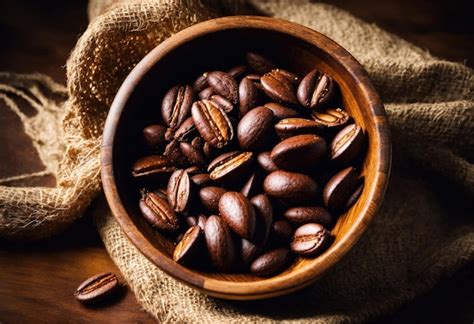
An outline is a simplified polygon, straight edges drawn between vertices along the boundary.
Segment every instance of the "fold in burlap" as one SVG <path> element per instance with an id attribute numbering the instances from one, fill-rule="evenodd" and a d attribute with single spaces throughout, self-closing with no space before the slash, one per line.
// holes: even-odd
<path id="1" fill-rule="evenodd" d="M 426 52 L 372 25 L 367 24 L 332 6 L 304 1 L 274 1 L 251 1 L 258 11 L 305 25 L 329 36 L 350 51 L 365 67 L 385 103 L 392 131 L 394 164 L 391 180 L 383 206 L 361 240 L 340 264 L 316 284 L 301 292 L 273 300 L 253 302 L 230 302 L 207 297 L 175 281 L 148 262 L 128 240 L 109 213 L 98 211 L 97 224 L 105 245 L 143 307 L 158 320 L 189 322 L 248 322 L 278 320 L 301 321 L 360 321 L 393 311 L 399 305 L 430 289 L 441 277 L 449 275 L 474 258 L 474 228 L 472 219 L 474 186 L 473 158 L 474 152 L 474 80 L 472 71 L 462 65 L 436 59 Z M 16 188 L 0 187 L 0 236 L 48 236 L 79 216 L 99 190 L 99 144 L 104 118 L 118 88 L 130 70 L 146 53 L 167 37 L 188 26 L 216 15 L 198 1 L 186 0 L 124 1 L 96 0 L 90 2 L 89 13 L 92 21 L 72 53 L 67 65 L 69 101 L 47 101 L 35 87 L 18 76 L 16 91 L 27 89 L 26 94 L 39 94 L 41 110 L 36 121 L 25 121 L 27 133 L 32 136 L 49 173 L 55 174 L 58 180 L 55 188 Z M 65 110 L 64 131 L 52 132 L 50 141 L 36 140 L 44 135 L 45 125 L 49 119 L 57 130 Z M 228 0 L 219 4 L 231 11 L 240 8 L 242 1 Z M 0 84 L 0 98 L 8 102 L 12 89 Z M 34 81 L 47 86 L 48 80 L 39 79 Z M 218 1 L 208 0 L 207 4 L 215 5 Z M 55 143 L 49 151 L 48 143 Z"/>

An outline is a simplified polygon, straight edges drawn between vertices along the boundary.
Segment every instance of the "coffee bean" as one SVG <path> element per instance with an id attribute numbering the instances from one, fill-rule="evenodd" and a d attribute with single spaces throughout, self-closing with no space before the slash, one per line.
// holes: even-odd
<path id="1" fill-rule="evenodd" d="M 256 216 L 256 228 L 254 236 L 251 241 L 259 245 L 263 245 L 267 242 L 270 232 L 273 220 L 273 208 L 270 200 L 267 195 L 261 194 L 252 198 L 250 201 L 254 208 Z"/>
<path id="2" fill-rule="evenodd" d="M 262 74 L 266 73 L 275 68 L 275 65 L 267 58 L 257 53 L 252 52 L 248 52 L 247 54 L 246 52 L 246 59 L 247 63 L 252 69 L 258 73 Z"/>
<path id="3" fill-rule="evenodd" d="M 174 135 L 175 133 L 174 129 L 170 128 L 167 128 L 165 134 L 165 140 L 169 142 L 173 140 L 174 139 Z"/>
<path id="4" fill-rule="evenodd" d="M 173 253 L 173 260 L 177 262 L 182 264 L 189 265 L 196 261 L 200 259 L 199 257 L 202 253 L 204 241 L 203 237 L 203 233 L 200 227 L 196 225 L 196 226 L 191 227 L 185 232 L 183 237 L 176 246 Z"/>
<path id="5" fill-rule="evenodd" d="M 183 213 L 184 211 L 188 210 L 192 202 L 192 183 L 187 172 L 184 170 L 176 170 L 172 175 L 169 180 L 167 190 L 167 194 L 168 200 L 175 212 L 179 213 Z"/>
<path id="6" fill-rule="evenodd" d="M 239 103 L 240 115 L 243 116 L 252 109 L 258 105 L 259 96 L 259 92 L 253 81 L 247 78 L 243 78 L 240 83 L 238 93 L 239 91 Z"/>
<path id="7" fill-rule="evenodd" d="M 361 151 L 364 144 L 364 135 L 362 130 L 359 126 L 355 124 L 351 124 L 342 129 L 333 139 L 330 145 L 330 160 L 334 163 L 340 165 L 346 165 L 353 161 Z"/>
<path id="8" fill-rule="evenodd" d="M 349 116 L 346 112 L 339 108 L 334 109 L 327 109 L 321 112 L 319 111 L 313 111 L 312 115 L 312 119 L 319 124 L 320 124 L 321 128 L 328 131 L 338 130 L 347 124 L 349 120 Z"/>
<path id="9" fill-rule="evenodd" d="M 208 73 L 206 72 L 197 77 L 193 84 L 193 87 L 196 92 L 199 92 L 203 90 L 208 87 L 207 76 Z"/>
<path id="10" fill-rule="evenodd" d="M 259 276 L 270 276 L 282 271 L 287 264 L 290 260 L 290 253 L 289 249 L 283 248 L 271 250 L 257 258 L 252 264 L 250 268 L 251 272 Z"/>
<path id="11" fill-rule="evenodd" d="M 198 93 L 198 97 L 202 100 L 206 99 L 210 99 L 215 93 L 215 92 L 214 88 L 210 87 L 207 87 Z"/>
<path id="12" fill-rule="evenodd" d="M 185 169 L 185 171 L 191 176 L 193 176 L 202 172 L 202 169 L 197 166 L 192 166 Z"/>
<path id="13" fill-rule="evenodd" d="M 200 136 L 197 136 L 192 139 L 191 144 L 193 147 L 194 148 L 203 154 L 203 147 L 205 142 L 204 141 Z"/>
<path id="14" fill-rule="evenodd" d="M 206 222 L 207 222 L 207 218 L 206 216 L 201 214 L 201 215 L 198 216 L 198 218 L 197 225 L 203 230 L 204 230 Z"/>
<path id="15" fill-rule="evenodd" d="M 290 137 L 277 144 L 272 150 L 270 155 L 272 160 L 279 167 L 286 170 L 293 170 L 295 171 L 308 170 L 315 167 L 325 156 L 327 150 L 326 146 L 326 142 L 323 138 L 316 135 L 299 135 Z"/>
<path id="16" fill-rule="evenodd" d="M 274 136 L 273 121 L 273 115 L 272 111 L 264 107 L 257 107 L 257 108 L 250 110 L 240 121 L 237 127 L 237 136 L 241 148 L 245 150 L 252 150 L 256 151 L 264 149 L 266 147 L 271 143 Z"/>
<path id="17" fill-rule="evenodd" d="M 169 127 L 174 129 L 180 126 L 181 124 L 189 115 L 194 96 L 194 92 L 191 86 L 183 85 L 172 87 L 165 95 L 162 104 L 161 110 L 163 119 Z"/>
<path id="18" fill-rule="evenodd" d="M 253 243 L 248 240 L 242 238 L 241 241 L 241 245 L 240 254 L 241 260 L 244 266 L 247 267 L 258 257 L 262 250 L 262 247 L 257 245 Z"/>
<path id="19" fill-rule="evenodd" d="M 248 179 L 244 184 L 240 191 L 243 195 L 247 197 L 251 197 L 255 195 L 256 193 L 261 191 L 261 181 L 257 175 L 256 173 L 252 173 L 250 177 Z"/>
<path id="20" fill-rule="evenodd" d="M 291 225 L 288 221 L 284 220 L 278 220 L 273 223 L 271 227 L 269 237 L 270 235 L 270 241 L 275 245 L 286 245 L 291 241 L 293 234 L 293 229 Z"/>
<path id="21" fill-rule="evenodd" d="M 261 153 L 257 156 L 257 160 L 259 164 L 262 169 L 269 173 L 279 170 L 279 167 L 275 164 L 270 155 L 270 152 L 266 151 Z"/>
<path id="22" fill-rule="evenodd" d="M 304 174 L 279 170 L 269 174 L 265 179 L 263 186 L 266 193 L 271 197 L 281 199 L 290 200 L 295 203 L 309 201 L 316 199 L 318 194 L 318 186 L 314 180 L 308 176 Z"/>
<path id="23" fill-rule="evenodd" d="M 289 77 L 287 71 L 278 69 L 275 69 L 269 72 L 268 72 L 261 77 L 261 83 L 266 94 L 272 99 L 280 103 L 285 103 L 294 105 L 298 104 L 294 86 L 294 80 Z"/>
<path id="24" fill-rule="evenodd" d="M 158 152 L 162 150 L 165 146 L 166 142 L 165 138 L 166 128 L 165 126 L 154 124 L 148 126 L 143 129 L 143 137 L 145 142 L 149 149 L 153 151 Z"/>
<path id="25" fill-rule="evenodd" d="M 261 76 L 257 74 L 250 74 L 246 76 L 245 77 L 245 78 L 253 82 L 254 85 L 259 91 L 264 93 L 264 90 L 260 80 Z M 260 99 L 260 96 L 259 97 Z"/>
<path id="26" fill-rule="evenodd" d="M 289 209 L 285 211 L 284 216 L 286 219 L 295 224 L 316 223 L 329 227 L 332 225 L 333 221 L 332 215 L 324 208 L 319 206 L 309 206 L 305 207 L 294 207 Z"/>
<path id="27" fill-rule="evenodd" d="M 274 102 L 269 102 L 271 103 L 267 103 L 263 106 L 269 109 L 273 112 L 274 118 L 279 120 L 284 119 L 291 118 L 295 118 L 300 116 L 299 112 L 293 109 L 285 107 L 279 104 Z"/>
<path id="28" fill-rule="evenodd" d="M 180 142 L 180 148 L 184 156 L 189 160 L 191 164 L 196 165 L 200 167 L 205 167 L 207 164 L 206 160 L 202 153 L 192 145 L 188 143 L 184 142 Z"/>
<path id="29" fill-rule="evenodd" d="M 234 243 L 229 229 L 225 222 L 219 216 L 212 215 L 207 220 L 204 232 L 205 234 L 205 238 L 211 261 L 215 268 L 220 271 L 227 272 L 231 270 L 236 258 L 236 253 Z"/>
<path id="30" fill-rule="evenodd" d="M 158 229 L 168 231 L 173 231 L 177 230 L 179 226 L 178 219 L 172 208 L 167 201 L 158 195 L 153 192 L 142 191 L 142 197 L 139 203 L 140 210 L 147 221 Z"/>
<path id="31" fill-rule="evenodd" d="M 330 210 L 340 210 L 345 207 L 347 202 L 352 194 L 355 190 L 358 183 L 359 176 L 354 167 L 349 167 L 342 170 L 333 176 L 329 181 L 324 188 L 323 193 L 323 201 L 326 207 Z"/>
<path id="32" fill-rule="evenodd" d="M 233 231 L 241 237 L 246 239 L 251 240 L 254 234 L 256 220 L 254 208 L 247 198 L 239 192 L 227 192 L 219 199 L 219 212 L 222 218 Z"/>
<path id="33" fill-rule="evenodd" d="M 177 128 L 174 134 L 174 138 L 179 141 L 186 141 L 193 137 L 197 132 L 196 128 L 194 124 L 194 121 L 192 117 L 189 117 Z"/>
<path id="34" fill-rule="evenodd" d="M 236 66 L 228 70 L 227 73 L 237 81 L 241 79 L 246 72 L 248 71 L 248 67 L 244 65 L 238 65 L 240 66 Z"/>
<path id="35" fill-rule="evenodd" d="M 226 113 L 228 113 L 232 112 L 234 107 L 233 104 L 223 97 L 219 95 L 212 95 L 210 98 L 210 100 L 216 104 L 219 107 Z"/>
<path id="36" fill-rule="evenodd" d="M 185 221 L 189 228 L 190 227 L 197 226 L 198 219 L 197 216 L 190 216 L 186 217 Z M 184 233 L 183 234 L 184 236 Z"/>
<path id="37" fill-rule="evenodd" d="M 152 155 L 141 158 L 135 162 L 132 168 L 132 176 L 137 178 L 138 177 L 147 177 L 152 175 L 167 174 L 171 174 L 175 169 L 172 163 L 167 157 L 159 155 Z"/>
<path id="38" fill-rule="evenodd" d="M 253 156 L 253 152 L 244 152 L 232 151 L 234 152 L 225 153 L 221 155 L 215 159 L 210 163 L 208 167 L 208 171 L 212 180 L 221 181 L 229 181 L 236 180 L 240 179 L 248 173 L 252 165 Z"/>
<path id="39" fill-rule="evenodd" d="M 322 129 L 320 124 L 312 120 L 301 118 L 288 118 L 280 120 L 276 125 L 275 123 L 275 128 L 276 132 L 281 139 L 284 139 L 292 136 L 304 134 L 321 134 Z"/>
<path id="40" fill-rule="evenodd" d="M 210 179 L 210 175 L 206 173 L 202 173 L 191 176 L 191 179 L 195 185 L 199 187 L 203 187 L 211 185 L 213 181 Z"/>
<path id="41" fill-rule="evenodd" d="M 118 292 L 119 288 L 120 288 L 118 279 L 115 274 L 109 272 L 105 272 L 96 275 L 86 280 L 78 287 L 74 293 L 75 298 L 80 302 L 89 304 L 101 302 L 107 298 Z"/>
<path id="42" fill-rule="evenodd" d="M 213 88 L 215 92 L 231 102 L 233 104 L 238 104 L 238 86 L 235 80 L 228 74 L 224 72 L 220 71 L 215 71 L 209 73 L 207 78 L 209 85 Z"/>
<path id="43" fill-rule="evenodd" d="M 347 210 L 355 204 L 360 196 L 362 192 L 364 187 L 364 183 L 361 183 L 354 191 L 349 198 L 346 203 L 344 210 Z"/>
<path id="44" fill-rule="evenodd" d="M 211 101 L 207 100 L 202 100 L 194 103 L 192 107 L 192 116 L 197 129 L 204 140 L 212 146 L 220 148 L 224 147 L 227 143 L 233 139 L 233 130 L 231 122 L 224 111 Z"/>
<path id="45" fill-rule="evenodd" d="M 290 246 L 292 251 L 298 254 L 306 256 L 313 256 L 321 254 L 326 248 L 330 240 L 330 232 L 325 229 L 322 225 L 315 223 L 310 223 L 301 226 L 296 230 L 292 241 Z"/>
<path id="46" fill-rule="evenodd" d="M 200 189 L 199 194 L 200 199 L 204 207 L 208 209 L 209 211 L 217 213 L 219 210 L 219 201 L 222 196 L 227 192 L 224 188 L 212 186 L 208 186 L 210 187 L 205 187 Z"/>
<path id="47" fill-rule="evenodd" d="M 166 147 L 164 153 L 163 153 L 172 163 L 181 168 L 185 168 L 189 166 L 189 162 L 187 158 L 186 158 L 181 150 L 180 146 L 180 142 L 176 140 L 172 140 Z"/>
<path id="48" fill-rule="evenodd" d="M 298 88 L 297 95 L 299 101 L 305 108 L 315 109 L 327 103 L 331 99 L 334 92 L 334 84 L 331 78 L 327 75 L 315 69 L 306 75 L 302 80 Z"/>

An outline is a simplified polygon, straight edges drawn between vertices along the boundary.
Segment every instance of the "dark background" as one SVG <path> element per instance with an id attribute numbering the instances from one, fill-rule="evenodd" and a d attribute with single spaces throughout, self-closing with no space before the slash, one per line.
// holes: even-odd
<path id="1" fill-rule="evenodd" d="M 88 214 L 66 232 L 49 240 L 27 244 L 0 241 L 0 323 L 7 323 L 31 321 L 66 322 L 94 321 L 99 322 L 151 322 L 152 318 L 141 310 L 131 292 L 126 293 L 115 303 L 99 308 L 86 308 L 78 304 L 71 295 L 82 280 L 93 274 L 104 271 L 118 271 L 108 256 Z M 39 72 L 49 75 L 58 82 L 65 83 L 65 62 L 77 39 L 87 26 L 86 1 L 45 0 L 11 1 L 0 0 L 0 70 L 25 73 Z M 474 67 L 474 27 L 470 1 L 440 1 L 410 0 L 392 1 L 370 0 L 349 1 L 325 1 L 340 7 L 363 19 L 400 36 L 429 51 L 436 56 L 463 63 L 470 67 Z M 379 320 L 387 323 L 417 322 L 472 323 L 474 319 L 474 267 L 472 263 L 451 277 L 445 278 L 429 293 L 401 307 L 399 311 Z M 0 115 L 0 178 L 39 171 L 43 168 L 36 152 L 26 136 L 17 117 L 0 102 L 2 109 Z M 49 176 L 24 182 L 13 182 L 9 185 L 54 185 L 54 179 Z"/>

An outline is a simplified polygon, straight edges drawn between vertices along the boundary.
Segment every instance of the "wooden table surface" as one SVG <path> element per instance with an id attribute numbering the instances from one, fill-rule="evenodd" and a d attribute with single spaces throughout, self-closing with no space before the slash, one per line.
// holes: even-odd
<path id="1" fill-rule="evenodd" d="M 152 322 L 152 318 L 140 309 L 131 291 L 127 291 L 114 302 L 99 308 L 86 308 L 75 301 L 72 294 L 79 283 L 89 276 L 104 271 L 120 273 L 109 257 L 92 223 L 90 215 L 85 216 L 64 233 L 42 242 L 26 243 L 16 243 L 0 241 L 0 323 L 37 322 Z M 86 1 L 37 0 L 19 1 L 0 1 L 0 71 L 11 71 L 24 73 L 39 72 L 49 75 L 59 82 L 65 83 L 64 64 L 77 39 L 87 26 Z M 329 2 L 347 10 L 367 21 L 372 22 L 422 47 L 430 50 L 434 55 L 474 66 L 474 25 L 469 10 L 463 10 L 469 2 L 444 1 L 437 3 L 425 0 L 382 1 L 374 0 L 346 1 L 338 0 Z M 450 323 L 459 322 L 472 323 L 474 316 L 473 278 L 474 268 L 471 264 L 455 275 L 440 282 L 433 291 L 402 307 L 398 312 L 380 320 L 384 322 L 443 322 Z M 29 172 L 39 171 L 43 168 L 33 147 L 24 133 L 17 117 L 0 103 L 3 109 L 0 115 L 0 178 Z M 29 185 L 54 185 L 54 179 L 50 177 L 33 180 Z"/>

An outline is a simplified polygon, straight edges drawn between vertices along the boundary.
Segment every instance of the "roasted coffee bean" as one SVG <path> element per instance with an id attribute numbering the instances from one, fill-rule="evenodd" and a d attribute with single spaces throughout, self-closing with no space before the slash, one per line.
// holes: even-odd
<path id="1" fill-rule="evenodd" d="M 291 240 L 293 235 L 293 229 L 291 225 L 288 221 L 282 219 L 276 221 L 271 225 L 270 234 L 269 234 L 271 242 L 276 245 L 284 245 L 288 244 Z"/>
<path id="2" fill-rule="evenodd" d="M 200 151 L 190 144 L 186 142 L 181 142 L 180 144 L 180 148 L 185 157 L 189 160 L 191 164 L 201 167 L 205 167 L 207 163 L 205 158 L 203 155 Z"/>
<path id="3" fill-rule="evenodd" d="M 107 298 L 118 292 L 120 287 L 118 279 L 116 275 L 110 272 L 105 272 L 96 275 L 86 280 L 78 287 L 74 293 L 75 298 L 80 302 L 89 304 L 96 303 L 103 301 Z"/>
<path id="4" fill-rule="evenodd" d="M 173 140 L 174 139 L 174 135 L 175 133 L 174 129 L 170 128 L 167 128 L 165 134 L 165 140 L 169 142 Z"/>
<path id="5" fill-rule="evenodd" d="M 349 116 L 346 112 L 339 108 L 327 109 L 321 112 L 317 111 L 313 111 L 312 115 L 312 119 L 316 122 L 320 124 L 321 128 L 325 130 L 337 130 L 341 128 L 347 124 L 349 120 Z"/>
<path id="6" fill-rule="evenodd" d="M 199 194 L 200 199 L 204 207 L 208 209 L 210 211 L 216 213 L 219 211 L 219 200 L 226 192 L 225 188 L 213 186 L 208 186 L 210 187 L 205 187 L 200 189 Z"/>
<path id="7" fill-rule="evenodd" d="M 272 150 L 270 155 L 275 164 L 282 169 L 291 171 L 308 170 L 315 167 L 325 156 L 327 150 L 326 141 L 321 137 L 311 134 L 309 135 L 299 135 L 287 138 L 276 145 Z"/>
<path id="8" fill-rule="evenodd" d="M 219 216 L 212 215 L 207 219 L 204 232 L 205 234 L 205 238 L 211 261 L 215 268 L 220 271 L 227 272 L 231 270 L 235 262 L 236 254 L 234 243 L 229 229 L 225 222 Z"/>
<path id="9" fill-rule="evenodd" d="M 186 158 L 181 150 L 180 146 L 180 142 L 176 140 L 172 140 L 166 147 L 164 152 L 163 154 L 175 165 L 182 168 L 185 168 L 189 166 L 189 162 L 187 158 Z"/>
<path id="10" fill-rule="evenodd" d="M 245 78 L 253 82 L 256 88 L 260 91 L 264 93 L 264 90 L 262 85 L 260 81 L 261 76 L 257 74 L 250 74 L 245 77 Z"/>
<path id="11" fill-rule="evenodd" d="M 191 144 L 195 149 L 203 153 L 204 141 L 200 136 L 197 136 L 192 139 Z"/>
<path id="12" fill-rule="evenodd" d="M 251 241 L 257 243 L 255 244 L 263 245 L 267 242 L 270 232 L 273 220 L 273 208 L 270 200 L 266 194 L 261 194 L 253 197 L 250 201 L 254 208 L 256 216 L 256 228 L 254 236 Z"/>
<path id="13" fill-rule="evenodd" d="M 298 101 L 294 85 L 294 79 L 289 78 L 289 72 L 284 70 L 279 69 L 275 69 L 261 76 L 261 83 L 266 94 L 272 99 L 280 103 L 285 103 L 294 105 L 298 105 Z"/>
<path id="14" fill-rule="evenodd" d="M 198 216 L 198 220 L 197 225 L 203 230 L 204 230 L 206 222 L 207 222 L 207 218 L 206 216 L 201 214 L 201 215 Z"/>
<path id="15" fill-rule="evenodd" d="M 364 187 L 364 183 L 361 183 L 354 191 L 351 195 L 347 201 L 345 206 L 344 209 L 347 210 L 350 208 L 356 203 L 362 192 Z"/>
<path id="16" fill-rule="evenodd" d="M 247 197 L 251 197 L 255 195 L 258 192 L 260 192 L 261 186 L 261 182 L 257 174 L 256 173 L 252 173 L 251 175 L 246 182 L 245 182 L 240 191 L 243 195 Z"/>
<path id="17" fill-rule="evenodd" d="M 194 97 L 194 92 L 191 86 L 185 85 L 181 85 L 171 88 L 165 95 L 162 104 L 161 110 L 163 119 L 169 127 L 174 129 L 180 126 L 183 121 L 188 117 Z"/>
<path id="18" fill-rule="evenodd" d="M 206 99 L 210 99 L 215 93 L 215 89 L 209 86 L 198 93 L 198 97 L 202 100 Z"/>
<path id="19" fill-rule="evenodd" d="M 287 118 L 280 120 L 276 125 L 275 123 L 275 128 L 276 132 L 281 139 L 284 139 L 292 136 L 306 134 L 320 134 L 322 130 L 321 125 L 316 122 L 312 120 L 301 118 Z"/>
<path id="20" fill-rule="evenodd" d="M 256 219 L 254 208 L 248 199 L 244 195 L 239 192 L 227 192 L 219 199 L 219 212 L 222 218 L 233 231 L 241 237 L 246 239 L 251 240 L 254 234 Z"/>
<path id="21" fill-rule="evenodd" d="M 221 155 L 215 159 L 209 164 L 208 168 L 208 172 L 210 172 L 210 177 L 212 180 L 223 181 L 229 181 L 236 180 L 240 179 L 247 174 L 250 169 L 252 165 L 253 157 L 253 152 L 244 152 L 232 151 L 234 152 L 225 153 Z"/>
<path id="22" fill-rule="evenodd" d="M 306 108 L 315 109 L 327 103 L 331 99 L 334 92 L 334 84 L 331 78 L 327 75 L 315 69 L 307 74 L 302 80 L 298 88 L 297 92 L 297 96 L 300 103 Z"/>
<path id="23" fill-rule="evenodd" d="M 212 95 L 210 98 L 211 102 L 212 101 L 226 113 L 228 113 L 232 112 L 234 107 L 232 103 L 223 97 L 219 95 Z"/>
<path id="24" fill-rule="evenodd" d="M 185 169 L 185 171 L 191 176 L 198 174 L 202 172 L 202 169 L 197 166 L 192 166 Z"/>
<path id="25" fill-rule="evenodd" d="M 208 144 L 210 143 L 205 142 L 203 147 L 203 151 L 207 159 L 211 160 L 217 157 L 217 156 L 221 155 L 225 152 L 225 148 L 219 149 L 210 145 Z"/>
<path id="26" fill-rule="evenodd" d="M 238 65 L 240 66 L 236 66 L 228 70 L 227 73 L 237 81 L 241 79 L 246 72 L 248 71 L 248 67 L 244 65 Z"/>
<path id="27" fill-rule="evenodd" d="M 187 210 L 188 210 L 192 202 L 192 183 L 188 174 L 185 170 L 176 170 L 172 175 L 169 180 L 167 190 L 167 194 L 168 200 L 175 212 L 182 213 Z"/>
<path id="28" fill-rule="evenodd" d="M 189 117 L 177 128 L 174 134 L 174 138 L 179 141 L 186 141 L 190 139 L 198 133 L 194 124 L 194 121 L 192 117 Z"/>
<path id="29" fill-rule="evenodd" d="M 241 260 L 244 266 L 247 267 L 258 257 L 262 250 L 262 247 L 257 245 L 253 243 L 248 240 L 242 238 L 241 240 L 240 255 Z"/>
<path id="30" fill-rule="evenodd" d="M 145 177 L 153 175 L 162 174 L 168 174 L 172 173 L 175 169 L 171 161 L 167 157 L 159 155 L 152 155 L 141 158 L 135 162 L 132 168 L 132 177 Z"/>
<path id="31" fill-rule="evenodd" d="M 318 192 L 318 186 L 314 180 L 308 176 L 304 174 L 279 170 L 269 174 L 265 179 L 263 186 L 266 193 L 271 197 L 281 199 L 289 200 L 295 203 L 299 202 L 310 201 L 317 198 Z"/>
<path id="32" fill-rule="evenodd" d="M 324 188 L 323 193 L 323 201 L 326 207 L 331 211 L 335 210 L 339 210 L 343 209 L 346 205 L 350 197 L 356 189 L 358 182 L 359 175 L 354 167 L 349 167 L 342 170 L 333 176 L 329 181 Z"/>
<path id="33" fill-rule="evenodd" d="M 197 226 L 198 222 L 198 220 L 197 216 L 189 216 L 187 217 L 186 217 L 185 221 L 188 227 L 190 227 Z M 184 233 L 183 234 L 184 236 Z"/>
<path id="34" fill-rule="evenodd" d="M 282 271 L 290 260 L 291 255 L 289 249 L 285 248 L 281 248 L 272 250 L 264 254 L 259 257 L 252 263 L 250 268 L 251 272 L 259 276 L 270 276 Z"/>
<path id="35" fill-rule="evenodd" d="M 199 173 L 201 174 L 196 174 L 191 177 L 191 179 L 196 186 L 199 187 L 203 187 L 211 185 L 213 182 L 211 179 L 209 174 L 205 173 Z"/>
<path id="36" fill-rule="evenodd" d="M 208 73 L 206 72 L 197 77 L 193 84 L 193 87 L 196 92 L 199 92 L 203 90 L 208 87 L 207 76 Z"/>
<path id="37" fill-rule="evenodd" d="M 308 206 L 304 207 L 294 207 L 289 209 L 285 211 L 284 216 L 286 219 L 295 224 L 316 223 L 329 227 L 332 225 L 333 221 L 332 215 L 324 208 L 319 206 Z"/>
<path id="38" fill-rule="evenodd" d="M 364 135 L 362 130 L 359 126 L 355 124 L 351 124 L 342 129 L 333 139 L 330 145 L 330 160 L 334 163 L 341 165 L 346 165 L 353 161 L 361 151 L 364 144 Z"/>
<path id="39" fill-rule="evenodd" d="M 270 155 L 270 152 L 266 151 L 261 153 L 257 156 L 257 160 L 259 164 L 262 169 L 269 173 L 279 170 L 279 167 L 275 164 Z"/>
<path id="40" fill-rule="evenodd" d="M 208 100 L 202 100 L 194 103 L 192 107 L 192 116 L 197 129 L 203 139 L 211 145 L 220 148 L 224 147 L 227 143 L 233 139 L 233 128 L 231 123 L 225 112 L 214 103 Z"/>
<path id="41" fill-rule="evenodd" d="M 274 118 L 278 120 L 290 118 L 295 118 L 300 116 L 299 112 L 293 109 L 285 107 L 279 104 L 274 102 L 269 102 L 271 103 L 267 103 L 263 106 L 269 109 L 273 112 Z"/>
<path id="42" fill-rule="evenodd" d="M 290 246 L 292 251 L 298 254 L 306 256 L 313 256 L 321 254 L 326 248 L 330 240 L 330 232 L 321 225 L 316 223 L 310 223 L 301 226 L 296 230 L 292 241 Z"/>
<path id="43" fill-rule="evenodd" d="M 153 192 L 142 191 L 142 197 L 139 203 L 140 210 L 147 221 L 157 228 L 161 230 L 169 231 L 173 231 L 177 230 L 179 226 L 178 219 L 173 209 L 167 201 L 158 195 Z"/>
<path id="44" fill-rule="evenodd" d="M 166 144 L 165 135 L 166 131 L 166 127 L 165 127 L 161 125 L 153 124 L 155 125 L 150 125 L 144 128 L 143 131 L 143 138 L 149 149 L 156 152 L 160 151 L 164 148 Z"/>
<path id="45" fill-rule="evenodd" d="M 253 81 L 248 78 L 243 78 L 240 83 L 238 93 L 239 91 L 239 103 L 240 115 L 243 116 L 252 109 L 258 105 L 259 95 L 259 91 Z"/>
<path id="46" fill-rule="evenodd" d="M 274 136 L 273 119 L 273 115 L 272 111 L 264 107 L 257 107 L 257 108 L 250 110 L 240 121 L 237 127 L 237 137 L 241 148 L 245 150 L 252 150 L 256 151 L 261 150 L 268 146 L 271 143 Z"/>
<path id="47" fill-rule="evenodd" d="M 198 225 L 191 227 L 185 232 L 183 237 L 176 246 L 173 253 L 173 260 L 177 262 L 182 264 L 189 265 L 196 261 L 200 259 L 199 257 L 202 253 L 204 244 L 203 233 L 201 228 Z"/>
<path id="48" fill-rule="evenodd" d="M 252 69 L 258 73 L 262 74 L 266 73 L 275 68 L 275 65 L 267 58 L 259 54 L 252 52 L 248 52 L 246 55 L 246 59 L 247 63 Z"/>
<path id="49" fill-rule="evenodd" d="M 224 72 L 220 71 L 215 71 L 209 73 L 207 78 L 209 85 L 213 88 L 215 92 L 231 102 L 233 104 L 238 104 L 238 86 L 235 80 L 228 74 Z"/>

